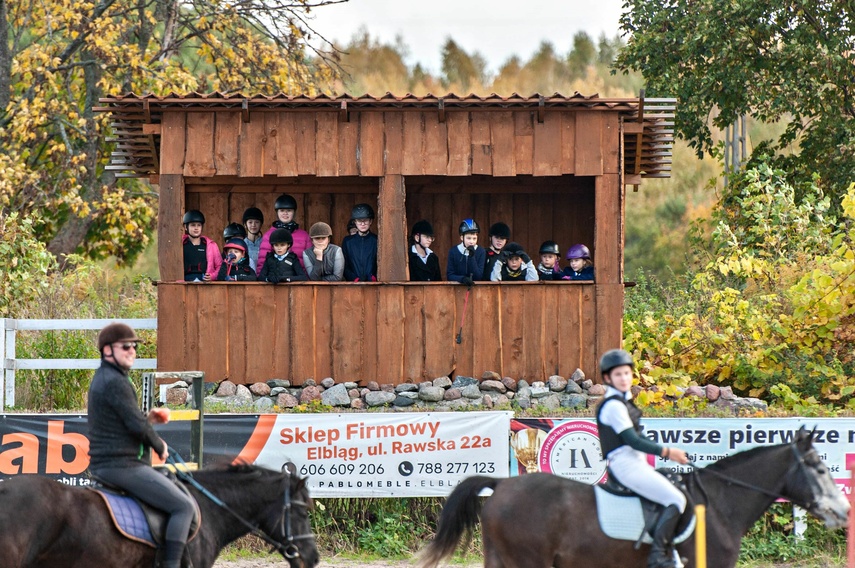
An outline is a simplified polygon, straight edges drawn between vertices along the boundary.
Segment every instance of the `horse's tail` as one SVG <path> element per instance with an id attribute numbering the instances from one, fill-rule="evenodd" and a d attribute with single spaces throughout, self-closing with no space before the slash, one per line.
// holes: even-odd
<path id="1" fill-rule="evenodd" d="M 465 535 L 467 545 L 471 538 L 473 530 L 479 522 L 481 507 L 479 495 L 483 489 L 493 489 L 503 480 L 496 478 L 481 476 L 474 476 L 466 479 L 455 488 L 448 498 L 442 510 L 436 535 L 427 547 L 421 552 L 417 568 L 433 568 L 440 562 L 454 553 L 462 536 Z"/>

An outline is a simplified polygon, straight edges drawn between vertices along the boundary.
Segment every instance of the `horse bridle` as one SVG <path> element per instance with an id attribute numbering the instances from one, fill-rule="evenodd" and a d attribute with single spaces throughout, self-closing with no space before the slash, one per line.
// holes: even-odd
<path id="1" fill-rule="evenodd" d="M 295 559 L 300 557 L 299 549 L 296 545 L 295 541 L 303 539 L 309 539 L 314 538 L 314 533 L 309 533 L 298 535 L 292 535 L 291 518 L 290 514 L 293 506 L 300 506 L 308 510 L 310 505 L 307 502 L 291 499 L 291 471 L 285 467 L 286 479 L 286 485 L 283 497 L 283 504 L 282 513 L 279 524 L 280 528 L 280 537 L 282 541 L 286 541 L 287 545 L 282 545 L 278 542 L 276 548 L 286 559 Z"/>
<path id="2" fill-rule="evenodd" d="M 713 475 L 728 482 L 728 484 L 735 485 L 767 495 L 774 498 L 787 500 L 800 507 L 808 511 L 812 509 L 816 503 L 812 501 L 805 503 L 797 502 L 790 497 L 784 495 L 729 476 L 721 473 L 715 470 L 698 467 L 692 462 L 693 471 L 699 487 L 704 495 L 706 501 L 709 502 L 708 494 L 701 483 L 699 474 L 702 473 Z M 784 477 L 788 477 L 795 468 L 802 468 L 806 467 L 805 459 L 808 456 L 816 453 L 816 448 L 811 448 L 807 453 L 802 453 L 798 448 L 794 441 L 789 445 L 796 458 L 795 462 L 790 466 L 786 472 Z"/>

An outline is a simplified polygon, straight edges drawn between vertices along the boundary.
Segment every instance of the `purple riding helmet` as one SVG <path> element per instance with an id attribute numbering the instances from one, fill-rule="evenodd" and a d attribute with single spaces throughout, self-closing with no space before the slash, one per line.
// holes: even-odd
<path id="1" fill-rule="evenodd" d="M 591 259 L 589 248 L 583 244 L 575 244 L 569 248 L 566 254 L 566 260 L 582 258 L 583 259 Z"/>

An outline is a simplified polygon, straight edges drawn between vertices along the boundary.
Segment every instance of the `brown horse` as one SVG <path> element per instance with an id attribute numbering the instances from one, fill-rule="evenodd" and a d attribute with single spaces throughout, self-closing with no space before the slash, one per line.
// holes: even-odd
<path id="1" fill-rule="evenodd" d="M 0 482 L 0 566 L 19 568 L 94 568 L 118 566 L 125 568 L 152 568 L 155 564 L 155 549 L 122 537 L 110 519 L 103 501 L 94 491 L 64 485 L 48 478 L 22 475 Z M 187 546 L 194 568 L 210 568 L 223 547 L 254 528 L 278 549 L 294 568 L 312 568 L 318 563 L 319 557 L 308 516 L 312 503 L 304 479 L 286 472 L 276 472 L 253 466 L 240 465 L 200 470 L 192 475 L 197 482 L 228 507 L 236 516 L 190 486 L 201 512 L 201 524 L 197 537 Z M 247 527 L 237 516 L 252 525 Z"/>
<path id="2" fill-rule="evenodd" d="M 432 568 L 455 551 L 461 536 L 469 535 L 481 517 L 486 568 L 621 568 L 645 566 L 649 548 L 645 545 L 636 551 L 633 542 L 609 539 L 599 528 L 593 486 L 543 473 L 534 473 L 507 479 L 498 479 L 480 476 L 468 478 L 453 491 L 443 508 L 436 537 L 422 552 L 419 568 Z M 777 498 L 787 498 L 833 528 L 846 525 L 849 504 L 838 489 L 812 444 L 812 435 L 803 429 L 795 435 L 792 443 L 757 448 L 733 455 L 685 476 L 690 496 L 694 502 L 706 505 L 708 564 L 709 568 L 733 568 L 737 561 L 742 537 Z M 694 565 L 694 537 L 677 546 L 681 556 L 687 557 L 689 567 Z M 481 509 L 480 491 L 488 488 L 495 490 Z"/>

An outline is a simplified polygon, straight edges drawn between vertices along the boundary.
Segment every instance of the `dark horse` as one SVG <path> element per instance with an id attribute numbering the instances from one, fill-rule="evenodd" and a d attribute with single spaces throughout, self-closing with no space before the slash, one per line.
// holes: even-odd
<path id="1" fill-rule="evenodd" d="M 455 551 L 461 536 L 469 535 L 481 517 L 486 568 L 561 568 L 578 567 L 595 568 L 645 566 L 649 548 L 645 545 L 635 551 L 633 542 L 610 539 L 602 533 L 598 524 L 594 492 L 591 486 L 550 474 L 534 473 L 507 479 L 498 479 L 480 476 L 468 478 L 451 493 L 442 511 L 436 536 L 421 554 L 420 568 L 432 568 Z M 833 528 L 846 525 L 849 506 L 813 446 L 811 434 L 801 429 L 792 443 L 752 449 L 726 458 L 684 476 L 692 501 L 706 506 L 708 564 L 710 568 L 733 568 L 737 561 L 742 537 L 777 498 L 784 496 Z M 688 566 L 694 566 L 694 537 L 678 546 L 681 555 L 689 559 Z M 495 490 L 481 509 L 480 492 L 488 488 Z"/>
<path id="2" fill-rule="evenodd" d="M 126 568 L 153 568 L 155 559 L 154 548 L 123 538 L 114 527 L 101 497 L 91 490 L 70 487 L 45 477 L 21 475 L 0 483 L 0 566 L 19 568 L 93 568 L 115 566 Z M 248 464 L 200 470 L 192 475 L 199 483 L 272 541 L 289 561 L 292 568 L 312 568 L 320 561 L 308 516 L 312 503 L 304 479 L 287 472 L 275 472 Z M 194 568 L 210 568 L 224 546 L 251 531 L 239 519 L 190 486 L 190 490 L 198 502 L 201 513 L 201 524 L 197 537 L 187 546 Z"/>

